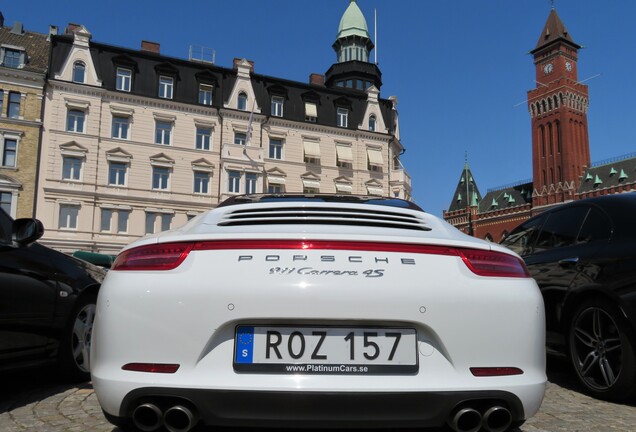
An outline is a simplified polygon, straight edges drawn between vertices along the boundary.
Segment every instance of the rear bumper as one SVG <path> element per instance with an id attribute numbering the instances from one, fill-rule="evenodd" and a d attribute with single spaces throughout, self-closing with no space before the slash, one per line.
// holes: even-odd
<path id="1" fill-rule="evenodd" d="M 442 427 L 456 410 L 462 407 L 474 408 L 483 414 L 487 409 L 495 405 L 503 406 L 510 410 L 513 423 L 525 421 L 523 406 L 518 397 L 511 393 L 502 391 L 407 392 L 360 392 L 246 391 L 162 388 L 138 388 L 125 395 L 118 418 L 108 417 L 113 422 L 130 418 L 135 407 L 143 403 L 153 403 L 163 411 L 176 404 L 184 404 L 194 411 L 198 419 L 207 426 L 331 428 L 393 428 L 397 427 L 414 428 Z"/>

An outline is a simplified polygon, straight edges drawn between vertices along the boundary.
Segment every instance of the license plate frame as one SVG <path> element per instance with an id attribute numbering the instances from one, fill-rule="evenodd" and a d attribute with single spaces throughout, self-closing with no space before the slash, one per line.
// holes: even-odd
<path id="1" fill-rule="evenodd" d="M 417 332 L 415 328 L 405 327 L 373 326 L 285 325 L 239 325 L 235 328 L 234 341 L 233 369 L 237 372 L 252 373 L 349 375 L 412 375 L 419 371 L 419 361 L 417 353 Z"/>

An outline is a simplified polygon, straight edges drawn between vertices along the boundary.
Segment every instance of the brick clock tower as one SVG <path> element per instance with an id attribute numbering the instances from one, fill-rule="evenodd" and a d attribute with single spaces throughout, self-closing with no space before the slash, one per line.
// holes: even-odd
<path id="1" fill-rule="evenodd" d="M 536 72 L 536 88 L 528 92 L 528 103 L 532 128 L 533 187 L 532 203 L 533 208 L 554 204 L 573 199 L 585 170 L 590 164 L 587 114 L 588 102 L 588 87 L 578 82 L 577 69 L 578 50 L 582 47 L 574 42 L 555 10 L 552 9 L 536 47 L 530 52 L 534 57 Z"/>

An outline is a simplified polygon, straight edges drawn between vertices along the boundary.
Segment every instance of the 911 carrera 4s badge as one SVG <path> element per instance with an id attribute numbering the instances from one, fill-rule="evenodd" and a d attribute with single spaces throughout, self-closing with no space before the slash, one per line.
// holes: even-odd
<path id="1" fill-rule="evenodd" d="M 356 270 L 326 269 L 318 269 L 311 267 L 272 267 L 269 271 L 269 275 L 298 275 L 321 276 L 360 276 L 370 278 L 374 278 L 383 277 L 386 270 L 384 269 L 368 269 L 360 271 Z"/>

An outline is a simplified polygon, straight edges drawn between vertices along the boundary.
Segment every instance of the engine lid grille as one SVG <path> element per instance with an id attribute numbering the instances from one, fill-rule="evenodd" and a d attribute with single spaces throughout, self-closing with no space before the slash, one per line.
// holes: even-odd
<path id="1" fill-rule="evenodd" d="M 307 225 L 342 225 L 405 229 L 424 231 L 431 231 L 422 218 L 412 214 L 371 209 L 357 209 L 349 207 L 279 207 L 275 208 L 265 208 L 237 210 L 226 212 L 216 225 L 225 227 L 236 226 L 284 225 L 302 224 Z"/>

